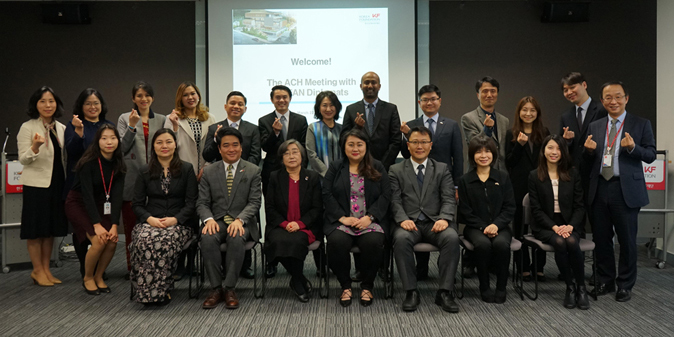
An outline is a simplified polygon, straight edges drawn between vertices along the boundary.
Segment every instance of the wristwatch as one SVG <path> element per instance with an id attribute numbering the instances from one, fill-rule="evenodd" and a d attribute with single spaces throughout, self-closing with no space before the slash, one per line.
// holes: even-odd
<path id="1" fill-rule="evenodd" d="M 373 215 L 369 214 L 366 215 L 369 216 L 370 219 L 373 224 L 375 221 L 375 217 Z"/>

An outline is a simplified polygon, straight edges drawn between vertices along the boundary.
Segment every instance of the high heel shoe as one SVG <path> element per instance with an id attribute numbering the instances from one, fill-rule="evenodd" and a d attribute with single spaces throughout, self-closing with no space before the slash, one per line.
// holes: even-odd
<path id="1" fill-rule="evenodd" d="M 88 290 L 85 285 L 84 280 L 82 283 L 83 288 L 84 288 L 86 293 L 90 295 L 100 295 L 100 293 L 98 289 L 91 291 L 93 290 Z"/>
<path id="2" fill-rule="evenodd" d="M 54 282 L 53 284 L 47 277 L 46 281 L 37 280 L 39 279 L 32 273 L 31 272 L 30 276 L 33 281 L 34 284 L 44 287 L 50 287 L 54 286 Z"/>
<path id="3" fill-rule="evenodd" d="M 49 281 L 55 284 L 62 284 L 62 281 L 59 279 L 53 276 L 48 276 Z"/>

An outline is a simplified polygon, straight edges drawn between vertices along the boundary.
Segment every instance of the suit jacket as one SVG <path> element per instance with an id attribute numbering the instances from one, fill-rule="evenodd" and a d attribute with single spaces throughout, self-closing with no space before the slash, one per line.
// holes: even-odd
<path id="1" fill-rule="evenodd" d="M 322 231 L 323 207 L 321 184 L 321 176 L 316 172 L 302 168 L 300 172 L 299 189 L 299 200 L 301 217 L 300 221 L 305 227 L 313 232 L 316 238 L 319 238 Z M 266 236 L 271 230 L 287 220 L 289 189 L 289 174 L 283 167 L 282 169 L 272 172 L 270 176 L 268 193 L 265 199 L 266 227 Z"/>
<path id="2" fill-rule="evenodd" d="M 528 185 L 529 173 L 533 170 L 537 169 L 539 164 L 539 158 L 542 145 L 534 143 L 532 152 L 528 142 L 523 147 L 517 140 L 517 136 L 513 135 L 512 130 L 508 129 L 506 135 L 506 163 L 514 191 L 515 198 L 519 207 L 524 197 L 528 192 Z M 544 127 L 544 138 L 549 135 L 548 129 Z"/>
<path id="3" fill-rule="evenodd" d="M 463 115 L 461 119 L 461 124 L 464 134 L 467 149 L 472 138 L 480 134 L 484 134 L 484 122 L 486 115 L 482 109 L 478 107 L 474 110 Z M 503 115 L 495 111 L 497 131 L 497 138 L 493 133 L 491 138 L 495 141 L 499 151 L 498 158 L 495 168 L 503 171 L 507 170 L 505 163 L 506 153 L 506 146 L 505 139 L 509 123 L 509 119 Z"/>
<path id="4" fill-rule="evenodd" d="M 201 122 L 202 133 L 200 139 L 196 139 L 192 131 L 186 118 L 179 120 L 179 127 L 176 133 L 177 141 L 177 150 L 181 159 L 191 163 L 194 167 L 196 175 L 203 168 L 207 162 L 202 156 L 202 155 L 197 149 L 197 141 L 200 145 L 199 149 L 204 149 L 208 127 L 215 123 L 214 116 L 210 113 L 207 120 Z M 173 130 L 173 125 L 169 118 L 166 118 L 164 127 Z"/>
<path id="5" fill-rule="evenodd" d="M 528 180 L 528 185 L 530 204 L 534 223 L 530 223 L 533 233 L 543 229 L 552 230 L 553 226 L 557 225 L 554 220 L 554 197 L 552 181 L 548 178 L 541 182 L 538 178 L 537 171 L 531 171 Z M 564 181 L 559 178 L 558 193 L 558 201 L 561 214 L 564 219 L 565 223 L 582 232 L 585 220 L 585 212 L 583 200 L 583 191 L 581 185 L 581 178 L 575 169 L 570 171 L 571 181 Z"/>
<path id="6" fill-rule="evenodd" d="M 118 120 L 117 129 L 121 138 L 121 144 L 125 162 L 127 169 L 124 188 L 124 200 L 129 201 L 133 200 L 134 196 L 134 185 L 139 175 L 139 168 L 148 163 L 150 159 L 152 151 L 152 139 L 157 130 L 163 128 L 166 118 L 164 115 L 153 113 L 151 110 L 148 121 L 149 130 L 148 134 L 147 149 L 141 120 L 137 123 L 135 132 L 129 130 L 129 117 L 131 112 L 123 113 Z"/>
<path id="7" fill-rule="evenodd" d="M 198 186 L 194 169 L 190 163 L 182 161 L 180 177 L 171 177 L 168 195 L 163 191 L 160 178 L 152 179 L 149 172 L 147 165 L 140 167 L 134 187 L 133 210 L 137 218 L 137 223 L 145 223 L 150 216 L 158 218 L 169 217 L 174 217 L 178 220 L 178 224 L 191 227 L 196 229 L 197 222 L 195 216 L 196 203 L 198 196 Z"/>
<path id="8" fill-rule="evenodd" d="M 435 159 L 435 160 L 446 164 L 455 182 L 463 175 L 463 142 L 460 128 L 458 122 L 446 117 L 438 116 L 438 121 L 435 132 L 432 139 L 433 143 L 432 148 L 429 154 L 429 158 Z M 411 128 L 424 125 L 423 116 L 407 122 L 407 125 Z M 410 158 L 410 152 L 404 141 L 401 145 L 401 153 L 404 158 Z"/>
<path id="9" fill-rule="evenodd" d="M 374 128 L 374 132 L 370 134 L 366 122 L 363 128 L 370 137 L 369 147 L 371 147 L 370 152 L 374 158 L 380 161 L 387 170 L 395 162 L 401 147 L 400 119 L 397 107 L 396 105 L 379 99 L 375 109 Z M 348 106 L 347 106 L 343 121 L 342 135 L 358 125 L 354 122 L 358 113 L 363 114 L 363 119 L 366 119 L 366 107 L 362 99 Z"/>
<path id="10" fill-rule="evenodd" d="M 197 202 L 197 212 L 202 221 L 212 218 L 220 224 L 221 230 L 225 228 L 223 219 L 225 215 L 241 219 L 244 223 L 244 227 L 250 232 L 252 240 L 258 240 L 260 236 L 256 217 L 261 205 L 260 168 L 244 160 L 240 160 L 235 174 L 230 197 L 227 196 L 226 172 L 224 161 L 217 162 L 204 168 L 204 172 L 199 184 L 199 198 Z"/>
<path id="11" fill-rule="evenodd" d="M 261 158 L 260 132 L 257 126 L 249 122 L 240 119 L 238 130 L 242 134 L 243 138 L 241 158 L 253 164 L 258 165 Z M 211 163 L 222 160 L 218 147 L 218 144 L 214 141 L 215 135 L 218 125 L 222 125 L 224 127 L 228 126 L 228 120 L 224 120 L 209 126 L 204 147 L 202 153 L 204 160 Z"/>
<path id="12" fill-rule="evenodd" d="M 304 146 L 305 146 L 307 128 L 308 126 L 306 119 L 303 115 L 289 111 L 289 122 L 287 132 L 287 138 L 284 140 L 281 132 L 277 137 L 272 127 L 276 117 L 275 111 L 260 118 L 258 123 L 262 148 L 266 153 L 263 163 L 262 172 L 262 181 L 265 186 L 265 191 L 271 172 L 282 168 L 282 158 L 278 158 L 277 152 L 279 147 L 286 139 L 294 139 Z"/>
<path id="13" fill-rule="evenodd" d="M 631 114 L 626 112 L 622 134 L 629 133 L 635 143 L 635 147 L 630 154 L 626 148 L 620 148 L 619 162 L 612 165 L 619 165 L 621 187 L 623 192 L 623 197 L 628 207 L 633 208 L 639 208 L 647 205 L 649 201 L 643 170 L 642 162 L 651 163 L 656 159 L 656 152 L 654 134 L 649 120 Z M 599 174 L 603 158 L 603 151 L 605 147 L 608 117 L 604 117 L 590 124 L 588 134 L 593 136 L 593 140 L 597 143 L 596 149 L 591 152 L 584 150 L 585 160 L 589 167 L 590 181 L 588 196 L 588 204 L 592 205 L 597 191 L 598 179 L 605 179 Z M 616 139 L 616 146 L 620 146 L 621 139 Z"/>
<path id="14" fill-rule="evenodd" d="M 407 159 L 390 167 L 389 172 L 392 193 L 391 202 L 391 209 L 395 223 L 399 224 L 407 219 L 416 221 L 421 213 L 434 222 L 442 219 L 447 220 L 456 230 L 456 223 L 454 217 L 456 209 L 456 204 L 452 176 L 446 164 L 429 158 L 425 169 L 423 187 L 420 189 L 411 159 Z"/>
<path id="15" fill-rule="evenodd" d="M 474 169 L 463 175 L 458 184 L 459 200 L 459 222 L 476 229 L 482 230 L 491 224 L 495 224 L 500 230 L 509 230 L 509 223 L 513 220 L 516 209 L 512 186 L 508 174 L 504 171 L 497 170 L 492 167 L 488 178 L 484 183 L 480 180 L 475 169 Z"/>
<path id="16" fill-rule="evenodd" d="M 339 219 L 343 216 L 351 217 L 351 204 L 350 200 L 351 190 L 349 167 L 349 162 L 347 158 L 343 158 L 342 160 L 333 162 L 327 172 L 323 184 L 323 200 L 325 207 L 324 223 L 323 230 L 325 235 L 328 235 L 340 225 Z M 381 178 L 377 181 L 365 179 L 364 184 L 367 213 L 373 215 L 387 235 L 389 235 L 388 214 L 391 193 L 390 184 L 387 173 L 382 163 L 374 159 L 373 167 L 382 174 Z"/>
<path id="17" fill-rule="evenodd" d="M 587 168 L 583 165 L 582 154 L 584 150 L 584 143 L 588 134 L 589 125 L 593 122 L 607 116 L 607 113 L 600 101 L 592 99 L 588 107 L 588 110 L 583 121 L 582 129 L 579 128 L 576 115 L 578 106 L 574 105 L 562 114 L 559 135 L 564 135 L 564 127 L 569 127 L 569 130 L 574 132 L 574 139 L 569 143 L 567 143 L 569 151 L 573 158 L 573 162 L 581 174 L 581 177 L 587 176 Z"/>
<path id="18" fill-rule="evenodd" d="M 51 182 L 54 157 L 54 145 L 43 123 L 41 118 L 34 118 L 23 123 L 17 135 L 17 143 L 18 147 L 19 161 L 23 166 L 23 170 L 20 179 L 20 183 L 27 186 L 46 188 L 50 186 Z M 67 159 L 64 138 L 65 126 L 56 120 L 55 127 L 57 137 L 60 143 L 62 164 L 65 173 Z M 49 143 L 42 144 L 38 149 L 38 153 L 34 153 L 31 149 L 32 145 L 32 139 L 36 133 L 42 135 Z"/>

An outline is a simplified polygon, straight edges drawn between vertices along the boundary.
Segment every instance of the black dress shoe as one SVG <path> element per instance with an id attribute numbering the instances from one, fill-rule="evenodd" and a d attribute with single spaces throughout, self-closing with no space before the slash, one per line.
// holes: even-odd
<path id="1" fill-rule="evenodd" d="M 481 297 L 482 301 L 486 302 L 487 303 L 493 303 L 494 301 L 494 291 L 491 289 L 481 290 Z"/>
<path id="2" fill-rule="evenodd" d="M 428 267 L 424 268 L 423 267 L 421 268 L 417 268 L 417 281 L 423 281 L 428 279 Z"/>
<path id="3" fill-rule="evenodd" d="M 360 300 L 360 304 L 365 307 L 367 307 L 371 305 L 373 303 L 374 299 L 374 298 L 371 291 L 363 289 L 361 292 Z M 368 293 L 364 294 L 365 291 L 368 291 Z"/>
<path id="4" fill-rule="evenodd" d="M 615 286 L 613 285 L 608 285 L 604 283 L 600 283 L 592 290 L 592 294 L 595 296 L 600 296 L 605 295 L 609 293 L 611 293 L 615 291 Z"/>
<path id="5" fill-rule="evenodd" d="M 467 279 L 469 279 L 475 276 L 475 272 L 474 267 L 463 267 L 462 269 L 463 277 Z"/>
<path id="6" fill-rule="evenodd" d="M 575 285 L 571 284 L 567 285 L 566 289 L 565 298 L 564 296 L 563 306 L 568 309 L 572 309 L 576 307 L 576 300 L 577 296 L 576 292 Z"/>
<path id="7" fill-rule="evenodd" d="M 88 290 L 83 281 L 82 285 L 85 290 L 86 293 L 90 295 L 100 295 L 100 291 L 98 289 L 91 291 L 93 290 Z"/>
<path id="8" fill-rule="evenodd" d="M 578 285 L 576 291 L 576 303 L 578 308 L 582 310 L 587 310 L 590 306 L 587 289 L 586 289 L 585 285 Z"/>
<path id="9" fill-rule="evenodd" d="M 522 281 L 524 282 L 528 282 L 532 281 L 532 275 L 530 274 L 526 275 L 523 275 L 522 277 Z"/>
<path id="10" fill-rule="evenodd" d="M 339 302 L 342 307 L 347 307 L 351 305 L 352 301 L 352 290 L 350 289 L 344 289 L 340 295 L 339 298 Z M 347 292 L 347 294 L 349 297 L 345 299 L 342 299 L 344 292 Z"/>
<path id="11" fill-rule="evenodd" d="M 436 294 L 435 303 L 436 304 L 442 307 L 443 310 L 452 313 L 459 313 L 459 307 L 455 300 L 456 297 L 454 292 L 445 290 L 441 290 Z"/>
<path id="12" fill-rule="evenodd" d="M 631 291 L 629 290 L 623 289 L 619 289 L 616 294 L 616 301 L 621 302 L 626 302 L 630 300 L 631 298 Z"/>
<path id="13" fill-rule="evenodd" d="M 267 278 L 271 278 L 275 277 L 277 271 L 277 267 L 276 266 L 268 265 L 266 267 L 265 273 L 265 277 Z"/>
<path id="14" fill-rule="evenodd" d="M 240 273 L 240 277 L 247 279 L 253 279 L 255 275 L 254 274 L 251 268 L 244 268 L 246 269 L 242 269 Z"/>
<path id="15" fill-rule="evenodd" d="M 385 282 L 390 282 L 390 280 L 388 268 L 380 268 L 378 271 L 378 276 Z"/>
<path id="16" fill-rule="evenodd" d="M 506 302 L 507 294 L 506 290 L 498 290 L 498 288 L 495 292 L 494 297 L 494 303 L 501 304 L 505 303 Z"/>
<path id="17" fill-rule="evenodd" d="M 309 301 L 309 297 L 307 293 L 306 292 L 300 293 L 298 291 L 293 285 L 293 283 L 292 278 L 289 283 L 290 288 L 291 288 L 299 300 L 301 302 L 305 303 Z"/>
<path id="18" fill-rule="evenodd" d="M 361 282 L 362 280 L 362 275 L 360 271 L 356 270 L 356 272 L 351 276 L 351 280 L 354 282 Z"/>
<path id="19" fill-rule="evenodd" d="M 402 309 L 407 312 L 416 311 L 417 308 L 420 302 L 420 296 L 417 290 L 408 290 L 407 293 L 402 305 Z"/>
<path id="20" fill-rule="evenodd" d="M 103 287 L 105 288 L 98 287 L 98 289 L 100 292 L 101 293 L 111 293 L 111 291 L 110 287 Z"/>
<path id="21" fill-rule="evenodd" d="M 540 274 L 536 274 L 537 281 L 540 282 L 546 282 L 547 280 L 548 279 L 544 276 L 546 275 Z"/>

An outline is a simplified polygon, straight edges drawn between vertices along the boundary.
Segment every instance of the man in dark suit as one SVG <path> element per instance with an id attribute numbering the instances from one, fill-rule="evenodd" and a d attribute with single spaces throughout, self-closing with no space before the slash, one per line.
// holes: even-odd
<path id="1" fill-rule="evenodd" d="M 410 129 L 419 126 L 425 126 L 432 132 L 433 144 L 428 157 L 439 162 L 446 164 L 449 170 L 452 174 L 453 180 L 456 181 L 463 175 L 463 151 L 461 131 L 458 123 L 451 119 L 439 115 L 439 110 L 442 101 L 440 88 L 432 84 L 422 86 L 418 93 L 418 103 L 424 115 L 401 125 L 401 131 L 404 137 L 409 133 Z M 417 269 L 417 280 L 425 280 L 428 276 L 428 261 L 431 253 L 423 252 L 416 252 Z M 407 146 L 401 146 L 401 153 L 404 158 L 410 158 L 410 152 Z M 407 142 L 406 137 L 402 141 Z"/>
<path id="2" fill-rule="evenodd" d="M 389 171 L 392 195 L 391 200 L 391 209 L 395 222 L 399 226 L 393 226 L 393 251 L 402 282 L 407 294 L 402 306 L 404 311 L 415 311 L 420 301 L 417 289 L 413 248 L 416 243 L 427 242 L 439 248 L 440 252 L 438 263 L 440 273 L 439 286 L 435 301 L 443 310 L 456 313 L 460 309 L 455 301 L 454 280 L 459 260 L 459 238 L 455 219 L 456 203 L 452 176 L 446 164 L 429 158 L 429 154 L 433 146 L 432 131 L 423 126 L 416 126 L 409 131 L 407 145 L 412 157 L 392 166 Z"/>
<path id="3" fill-rule="evenodd" d="M 212 289 L 202 306 L 205 309 L 215 308 L 223 300 L 228 309 L 238 309 L 239 302 L 234 290 L 242 267 L 246 241 L 257 241 L 260 236 L 256 217 L 261 204 L 260 171 L 259 167 L 241 159 L 243 137 L 239 131 L 230 127 L 223 127 L 216 134 L 222 160 L 206 167 L 199 186 L 199 198 L 197 202 L 197 212 L 204 224 L 201 239 L 201 247 L 205 270 Z M 220 248 L 222 243 L 226 243 L 226 273 L 223 291 L 222 280 L 222 260 Z"/>
<path id="4" fill-rule="evenodd" d="M 623 82 L 608 82 L 602 86 L 602 102 L 609 115 L 590 124 L 587 138 L 584 144 L 584 158 L 590 168 L 590 181 L 588 195 L 588 202 L 592 208 L 593 241 L 597 244 L 595 250 L 598 282 L 593 291 L 596 295 L 603 295 L 614 291 L 617 283 L 616 301 L 623 302 L 631 300 L 631 291 L 637 278 L 637 248 L 636 241 L 639 211 L 641 207 L 646 206 L 649 202 L 643 171 L 642 162 L 652 163 L 656 157 L 655 141 L 650 121 L 626 112 L 625 107 L 629 99 L 629 93 Z M 620 254 L 617 279 L 616 273 L 613 238 L 615 230 L 620 246 Z"/>
<path id="5" fill-rule="evenodd" d="M 400 128 L 400 118 L 396 105 L 379 99 L 378 95 L 381 85 L 379 76 L 373 72 L 368 72 L 362 76 L 360 87 L 364 95 L 363 101 L 359 101 L 347 106 L 343 121 L 343 125 L 342 134 L 355 127 L 364 128 L 370 137 L 371 153 L 373 157 L 381 162 L 387 170 L 395 161 L 400 150 L 401 143 Z"/>

